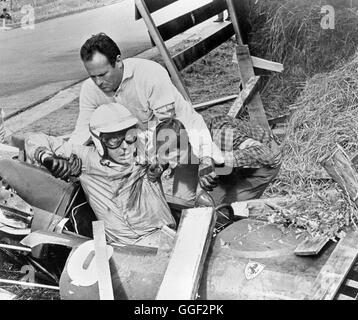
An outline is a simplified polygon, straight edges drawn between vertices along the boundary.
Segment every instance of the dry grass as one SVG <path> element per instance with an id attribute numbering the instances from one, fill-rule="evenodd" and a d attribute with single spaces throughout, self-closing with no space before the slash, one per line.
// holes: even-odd
<path id="1" fill-rule="evenodd" d="M 60 300 L 59 291 L 50 289 L 46 289 L 23 286 L 10 284 L 0 283 L 0 288 L 8 291 L 14 294 L 15 296 L 14 300 Z M 21 254 L 16 254 L 18 253 L 12 251 L 11 256 L 8 256 L 3 252 L 8 250 L 0 249 L 0 260 L 1 264 L 0 273 L 0 278 L 9 280 L 18 281 L 23 281 L 22 278 L 26 275 L 20 271 L 25 262 L 20 263 L 22 259 L 21 258 Z M 40 283 L 43 282 L 35 277 L 35 281 Z M 15 261 L 13 257 L 16 257 Z"/>
<path id="2" fill-rule="evenodd" d="M 311 199 L 318 196 L 320 206 L 309 206 L 308 212 L 301 212 L 301 217 L 304 213 L 310 221 L 317 221 L 317 226 L 312 232 L 326 234 L 332 237 L 345 226 L 356 225 L 358 220 L 358 211 L 354 203 L 339 189 L 340 196 L 332 202 L 330 197 L 319 196 L 323 191 L 336 189 L 336 184 L 331 180 L 316 179 L 322 169 L 319 159 L 332 152 L 337 144 L 341 145 L 350 157 L 358 151 L 358 100 L 357 92 L 358 88 L 358 54 L 350 62 L 331 72 L 315 75 L 307 84 L 301 95 L 295 104 L 290 107 L 295 110 L 288 125 L 287 135 L 283 143 L 284 158 L 280 178 L 276 185 L 276 192 L 284 192 L 288 190 L 292 194 L 297 194 L 304 201 L 311 204 Z"/>
<path id="3" fill-rule="evenodd" d="M 253 27 L 249 43 L 252 54 L 285 64 L 285 71 L 281 74 L 274 74 L 263 93 L 263 97 L 270 101 L 270 107 L 277 115 L 285 112 L 288 105 L 292 104 L 300 93 L 308 79 L 317 73 L 325 72 L 335 69 L 338 64 L 346 61 L 356 52 L 358 41 L 358 12 L 356 8 L 351 8 L 347 5 L 342 7 L 342 1 L 330 1 L 335 6 L 335 26 L 333 30 L 321 28 L 321 20 L 324 15 L 320 12 L 322 7 L 328 1 L 316 0 L 261 0 L 256 3 L 251 1 L 250 21 Z"/>

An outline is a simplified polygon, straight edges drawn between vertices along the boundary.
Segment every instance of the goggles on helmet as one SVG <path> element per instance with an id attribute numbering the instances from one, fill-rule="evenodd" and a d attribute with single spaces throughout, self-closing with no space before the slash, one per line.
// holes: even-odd
<path id="1" fill-rule="evenodd" d="M 100 139 L 103 144 L 109 149 L 115 149 L 119 147 L 120 147 L 124 140 L 128 144 L 132 144 L 137 140 L 137 136 L 132 134 L 128 134 L 128 132 L 119 131 L 117 132 L 107 133 L 103 133 L 100 135 Z"/>

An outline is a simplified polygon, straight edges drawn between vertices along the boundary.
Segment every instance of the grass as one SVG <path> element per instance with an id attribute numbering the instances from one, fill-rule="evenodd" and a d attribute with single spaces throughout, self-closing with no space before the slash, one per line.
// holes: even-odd
<path id="1" fill-rule="evenodd" d="M 348 61 L 357 49 L 358 41 L 358 10 L 341 1 L 303 0 L 265 0 L 255 2 L 251 1 L 251 8 L 249 19 L 252 26 L 249 42 L 250 49 L 252 54 L 260 57 L 279 62 L 284 64 L 285 70 L 282 74 L 277 74 L 270 78 L 263 93 L 263 97 L 270 102 L 271 108 L 276 115 L 286 112 L 289 105 L 293 104 L 303 89 L 306 81 L 316 74 L 333 70 L 339 65 Z M 321 8 L 328 3 L 332 3 L 335 9 L 335 22 L 334 29 L 322 29 L 321 24 L 322 15 Z"/>

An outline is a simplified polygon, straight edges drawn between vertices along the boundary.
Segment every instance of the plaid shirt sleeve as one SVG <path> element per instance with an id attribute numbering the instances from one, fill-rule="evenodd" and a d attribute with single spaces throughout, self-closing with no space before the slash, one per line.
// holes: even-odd
<path id="1" fill-rule="evenodd" d="M 281 152 L 276 144 L 273 137 L 265 130 L 261 127 L 256 125 L 252 125 L 248 122 L 225 115 L 210 117 L 207 123 L 213 138 L 214 142 L 225 154 L 226 163 L 229 163 L 238 168 L 250 168 L 271 167 L 275 168 L 279 166 L 281 162 Z M 249 138 L 258 141 L 258 145 L 251 146 L 244 149 L 240 149 L 240 145 Z"/>

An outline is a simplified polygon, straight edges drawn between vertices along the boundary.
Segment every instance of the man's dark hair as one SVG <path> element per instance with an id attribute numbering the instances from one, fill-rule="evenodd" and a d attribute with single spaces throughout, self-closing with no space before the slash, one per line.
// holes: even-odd
<path id="1" fill-rule="evenodd" d="M 94 35 L 85 42 L 81 48 L 80 53 L 81 58 L 84 62 L 92 60 L 93 56 L 96 52 L 100 53 L 107 57 L 110 64 L 114 67 L 116 62 L 117 56 L 121 55 L 121 51 L 115 42 L 108 36 L 104 33 L 100 33 L 95 35 Z"/>
<path id="2" fill-rule="evenodd" d="M 177 147 L 180 148 L 180 138 L 181 130 L 185 130 L 185 128 L 183 124 L 178 120 L 174 118 L 168 118 L 161 122 L 156 126 L 155 134 L 156 142 L 156 147 L 160 147 L 164 142 L 157 139 L 161 130 L 172 130 L 177 140 Z"/>
<path id="3" fill-rule="evenodd" d="M 169 151 L 170 152 L 174 150 L 171 148 L 176 148 L 177 152 L 177 163 L 188 163 L 188 158 L 182 159 L 180 150 L 185 151 L 189 155 L 191 151 L 188 148 L 190 147 L 186 141 L 182 139 L 184 137 L 184 139 L 188 139 L 188 137 L 184 125 L 178 120 L 173 118 L 169 118 L 158 124 L 156 127 L 154 139 L 155 152 L 157 156 L 159 156 L 161 162 L 167 155 Z M 180 137 L 184 134 L 186 136 Z"/>

